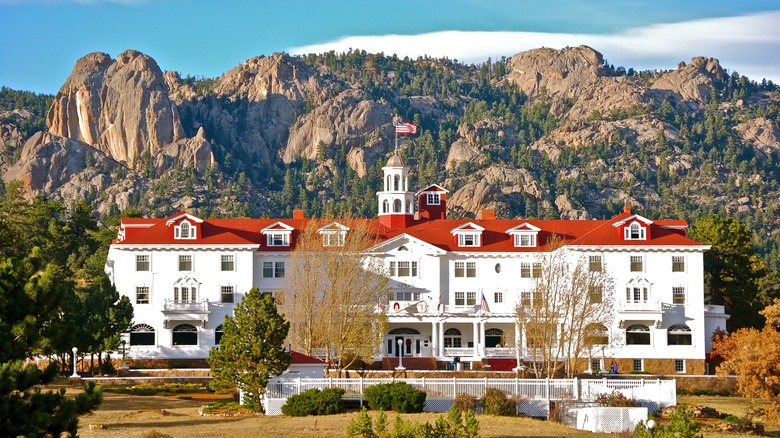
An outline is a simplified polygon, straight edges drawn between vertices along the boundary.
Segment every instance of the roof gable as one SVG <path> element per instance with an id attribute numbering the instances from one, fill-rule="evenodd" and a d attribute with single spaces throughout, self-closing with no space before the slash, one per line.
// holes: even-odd
<path id="1" fill-rule="evenodd" d="M 185 212 L 181 212 L 177 214 L 168 218 L 165 225 L 169 226 L 178 222 L 183 219 L 186 219 L 192 222 L 199 223 L 197 224 L 203 223 L 203 219 L 197 217 Z"/>
<path id="2" fill-rule="evenodd" d="M 541 228 L 535 226 L 527 222 L 521 224 L 511 228 L 506 231 L 507 234 L 512 234 L 520 232 L 537 232 L 541 231 Z"/>
<path id="3" fill-rule="evenodd" d="M 471 232 L 481 232 L 485 230 L 485 228 L 476 224 L 472 222 L 468 222 L 461 225 L 451 230 L 451 234 L 455 235 L 455 234 Z"/>
<path id="4" fill-rule="evenodd" d="M 269 232 L 280 232 L 278 231 L 287 232 L 291 232 L 294 228 L 280 221 L 278 221 L 262 229 L 261 233 L 265 234 Z"/>
<path id="5" fill-rule="evenodd" d="M 427 187 L 416 192 L 416 195 L 418 195 L 425 192 L 426 193 L 430 192 L 439 193 L 449 193 L 449 191 L 441 186 L 437 184 L 432 184 Z"/>

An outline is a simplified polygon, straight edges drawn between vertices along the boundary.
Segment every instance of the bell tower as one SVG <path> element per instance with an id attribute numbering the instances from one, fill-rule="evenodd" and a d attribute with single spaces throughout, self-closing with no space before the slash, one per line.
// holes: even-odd
<path id="1" fill-rule="evenodd" d="M 405 165 L 402 159 L 396 151 L 383 168 L 383 190 L 377 193 L 378 199 L 378 217 L 381 224 L 393 229 L 408 227 L 414 222 L 414 193 L 410 191 L 408 185 L 408 177 L 409 169 Z"/>

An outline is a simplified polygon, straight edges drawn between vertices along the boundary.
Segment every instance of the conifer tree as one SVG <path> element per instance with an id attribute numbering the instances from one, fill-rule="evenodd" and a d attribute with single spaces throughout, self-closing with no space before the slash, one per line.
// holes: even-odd
<path id="1" fill-rule="evenodd" d="M 219 348 L 215 348 L 210 351 L 209 363 L 214 379 L 212 386 L 219 390 L 231 390 L 237 387 L 245 393 L 244 403 L 248 408 L 256 410 L 260 409 L 260 401 L 270 378 L 285 371 L 289 365 L 292 356 L 284 349 L 284 342 L 289 330 L 290 325 L 278 311 L 271 295 L 260 293 L 257 288 L 252 288 L 234 309 L 234 317 L 226 316 L 223 326 L 223 333 Z"/>

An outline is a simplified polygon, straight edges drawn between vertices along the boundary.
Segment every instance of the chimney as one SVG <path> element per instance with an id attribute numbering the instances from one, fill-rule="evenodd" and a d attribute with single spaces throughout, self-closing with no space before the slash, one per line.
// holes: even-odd
<path id="1" fill-rule="evenodd" d="M 495 210 L 491 209 L 486 209 L 481 211 L 479 219 L 484 220 L 495 220 Z"/>
<path id="2" fill-rule="evenodd" d="M 629 205 L 627 201 L 625 205 L 624 204 L 624 208 L 623 212 L 627 214 L 631 214 L 631 208 L 630 203 Z"/>
<path id="3" fill-rule="evenodd" d="M 293 211 L 293 215 L 292 219 L 304 219 L 304 210 L 302 209 L 294 209 Z"/>

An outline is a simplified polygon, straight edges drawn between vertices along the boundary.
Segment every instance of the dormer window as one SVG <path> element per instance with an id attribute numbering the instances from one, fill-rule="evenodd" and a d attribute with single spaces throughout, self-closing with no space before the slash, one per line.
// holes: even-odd
<path id="1" fill-rule="evenodd" d="M 485 228 L 470 222 L 451 230 L 451 232 L 457 239 L 457 246 L 462 247 L 481 247 L 481 235 Z"/>
<path id="2" fill-rule="evenodd" d="M 528 223 L 523 223 L 506 231 L 513 239 L 514 247 L 537 247 L 537 237 L 538 233 L 541 229 Z"/>
<path id="3" fill-rule="evenodd" d="M 624 240 L 646 240 L 646 228 L 641 225 L 637 222 L 632 222 L 628 227 L 624 228 Z"/>
<path id="4" fill-rule="evenodd" d="M 480 235 L 476 233 L 465 233 L 458 235 L 458 246 L 465 247 L 476 247 L 480 246 Z"/>
<path id="5" fill-rule="evenodd" d="M 267 234 L 267 246 L 289 246 L 289 233 L 279 232 L 271 232 Z"/>
<path id="6" fill-rule="evenodd" d="M 184 220 L 179 225 L 174 227 L 174 233 L 175 239 L 179 239 L 188 240 L 196 239 L 197 233 L 197 227 Z"/>
<path id="7" fill-rule="evenodd" d="M 290 247 L 290 240 L 293 228 L 292 227 L 281 222 L 277 222 L 261 230 L 261 233 L 266 235 L 267 239 L 267 246 L 272 247 Z"/>
<path id="8" fill-rule="evenodd" d="M 350 228 L 337 222 L 333 222 L 322 227 L 318 231 L 322 236 L 322 242 L 324 247 L 342 247 L 345 245 L 346 235 Z"/>
<path id="9" fill-rule="evenodd" d="M 441 195 L 438 193 L 427 193 L 427 205 L 440 205 L 441 199 Z"/>

